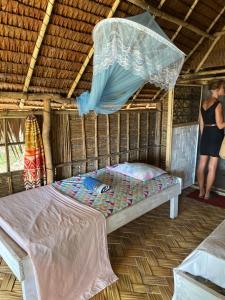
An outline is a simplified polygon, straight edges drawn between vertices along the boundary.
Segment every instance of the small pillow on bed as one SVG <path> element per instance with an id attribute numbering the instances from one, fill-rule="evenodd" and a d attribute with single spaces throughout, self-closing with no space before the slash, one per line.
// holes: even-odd
<path id="1" fill-rule="evenodd" d="M 162 174 L 166 173 L 165 171 L 161 169 L 151 165 L 143 163 L 131 163 L 125 162 L 127 163 L 124 163 L 113 166 L 107 167 L 112 171 L 113 171 L 132 177 L 139 180 L 144 181 L 152 179 Z"/>

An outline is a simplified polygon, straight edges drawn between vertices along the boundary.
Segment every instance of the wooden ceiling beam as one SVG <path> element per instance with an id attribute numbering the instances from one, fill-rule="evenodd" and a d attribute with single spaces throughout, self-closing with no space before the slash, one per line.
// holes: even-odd
<path id="1" fill-rule="evenodd" d="M 213 50 L 217 43 L 219 41 L 222 36 L 223 35 L 218 35 L 212 43 L 202 59 L 201 60 L 200 62 L 195 70 L 197 72 L 198 72 L 209 56 Z M 222 30 L 222 31 L 225 30 L 225 25 Z"/>
<path id="2" fill-rule="evenodd" d="M 55 102 L 63 104 L 71 104 L 72 100 L 68 99 L 56 94 L 37 93 L 35 93 L 9 92 L 1 92 L 0 90 L 0 103 L 2 99 L 7 100 L 17 100 L 24 99 L 33 101 L 37 100 L 41 100 L 48 99 Z"/>
<path id="3" fill-rule="evenodd" d="M 185 62 L 190 58 L 202 43 L 203 42 L 205 38 L 203 37 L 201 37 L 201 38 L 195 46 L 186 57 L 185 60 Z M 213 27 L 224 12 L 225 10 L 225 5 L 224 7 L 221 11 L 213 21 L 210 25 L 206 31 L 208 34 L 210 31 Z"/>
<path id="4" fill-rule="evenodd" d="M 161 0 L 158 6 L 158 9 L 162 9 L 161 8 L 164 4 L 166 1 L 167 0 Z"/>
<path id="5" fill-rule="evenodd" d="M 145 84 L 141 86 L 134 95 L 131 101 L 131 103 L 134 101 L 141 92 L 143 88 L 145 85 Z M 166 1 L 167 0 L 161 0 L 158 6 L 158 9 L 162 9 L 161 8 L 164 4 Z"/>
<path id="6" fill-rule="evenodd" d="M 179 82 L 177 83 L 182 84 L 194 82 L 201 82 L 202 84 L 212 80 L 217 80 L 224 79 L 225 77 L 225 75 L 221 75 L 223 76 L 211 76 L 199 78 L 192 78 L 179 80 Z"/>
<path id="7" fill-rule="evenodd" d="M 53 7 L 55 0 L 48 0 L 48 3 L 44 18 L 42 23 L 38 37 L 32 55 L 30 63 L 27 74 L 24 85 L 23 90 L 24 93 L 28 91 L 30 83 L 34 69 L 38 56 L 40 48 L 42 44 L 45 34 L 50 18 L 52 13 Z M 22 99 L 20 103 L 20 108 L 24 108 L 23 107 L 25 100 L 26 99 Z"/>
<path id="8" fill-rule="evenodd" d="M 186 22 L 185 21 L 161 11 L 161 10 L 152 6 L 144 0 L 126 0 L 129 2 L 143 9 L 156 16 L 178 25 L 184 27 L 197 34 L 207 38 L 210 39 L 214 40 L 215 38 L 214 36 L 209 34 L 209 33 L 203 31 L 195 26 L 190 24 Z"/>
<path id="9" fill-rule="evenodd" d="M 29 67 L 25 81 L 24 85 L 23 92 L 27 92 L 29 87 L 29 86 L 32 76 L 36 62 L 38 57 L 39 51 L 43 41 L 48 24 L 50 19 L 53 8 L 53 7 L 55 0 L 49 0 L 48 3 L 46 11 L 41 27 L 37 40 L 35 46 L 31 59 Z"/>
<path id="10" fill-rule="evenodd" d="M 192 78 L 199 76 L 218 74 L 222 74 L 224 73 L 225 75 L 225 68 L 223 69 L 215 69 L 206 71 L 191 73 L 187 73 L 182 75 L 181 74 L 179 78 L 183 79 L 187 79 Z"/>
<path id="11" fill-rule="evenodd" d="M 199 1 L 200 0 L 195 0 L 185 16 L 184 21 L 186 21 L 192 12 Z M 182 28 L 182 25 L 180 25 L 174 34 L 171 39 L 171 41 L 174 41 L 177 36 Z M 153 102 L 156 99 L 161 92 L 162 89 L 160 89 L 155 95 L 153 98 Z"/>
<path id="12" fill-rule="evenodd" d="M 92 47 L 89 51 L 89 52 L 86 58 L 77 75 L 68 93 L 67 98 L 71 98 L 72 95 L 75 89 L 79 82 L 79 81 L 83 74 L 88 64 L 92 57 L 94 52 L 94 48 Z M 114 14 L 121 1 L 122 0 L 115 0 L 115 1 L 106 18 L 111 18 Z"/>
<path id="13" fill-rule="evenodd" d="M 225 34 L 225 30 L 223 31 L 222 31 L 214 33 L 214 37 L 215 36 L 218 37 L 216 36 L 221 36 Z"/>
<path id="14" fill-rule="evenodd" d="M 194 9 L 199 1 L 200 0 L 195 0 L 193 3 L 185 16 L 184 21 L 185 21 L 187 20 Z M 177 36 L 182 28 L 184 26 L 180 25 L 179 25 L 178 29 L 176 31 L 171 40 L 174 41 Z"/>

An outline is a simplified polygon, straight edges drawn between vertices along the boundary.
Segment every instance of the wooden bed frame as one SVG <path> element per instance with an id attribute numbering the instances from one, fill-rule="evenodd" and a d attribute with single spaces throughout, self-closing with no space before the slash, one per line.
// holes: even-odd
<path id="1" fill-rule="evenodd" d="M 23 299 L 26 300 L 38 300 L 33 269 L 31 261 L 27 253 L 13 240 L 0 228 L 0 255 L 4 260 L 12 271 L 16 277 L 21 283 L 22 287 Z M 169 187 L 170 188 L 165 189 L 157 194 L 150 197 L 111 216 L 106 220 L 107 226 L 107 234 L 108 234 L 128 223 L 146 213 L 166 202 L 170 199 L 170 218 L 174 219 L 178 213 L 178 197 L 181 192 L 181 182 Z"/>

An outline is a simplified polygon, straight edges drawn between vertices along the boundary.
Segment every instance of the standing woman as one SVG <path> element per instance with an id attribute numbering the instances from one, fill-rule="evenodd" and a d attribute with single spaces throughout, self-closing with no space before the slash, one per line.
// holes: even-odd
<path id="1" fill-rule="evenodd" d="M 218 101 L 218 97 L 225 95 L 225 82 L 221 80 L 211 82 L 209 85 L 209 90 L 211 91 L 211 95 L 208 99 L 204 100 L 201 106 L 199 117 L 200 131 L 201 135 L 200 148 L 200 157 L 197 171 L 197 175 L 199 186 L 199 198 L 209 199 L 212 186 L 215 180 L 215 176 L 218 163 L 219 153 L 222 142 L 223 141 L 225 124 L 223 117 L 223 112 L 221 103 Z M 209 159 L 208 168 L 208 173 L 205 181 L 205 169 Z"/>

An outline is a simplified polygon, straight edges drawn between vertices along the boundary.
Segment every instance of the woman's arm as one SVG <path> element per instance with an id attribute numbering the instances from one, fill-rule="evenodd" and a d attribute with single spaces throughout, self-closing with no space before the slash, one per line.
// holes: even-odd
<path id="1" fill-rule="evenodd" d="M 221 103 L 219 103 L 216 108 L 215 113 L 216 124 L 219 129 L 223 129 L 225 128 L 225 124 L 223 115 L 223 111 Z"/>
<path id="2" fill-rule="evenodd" d="M 199 115 L 199 119 L 200 133 L 202 134 L 203 129 L 204 125 L 204 123 L 201 112 L 200 110 Z"/>

